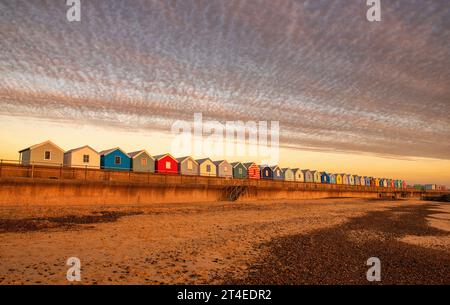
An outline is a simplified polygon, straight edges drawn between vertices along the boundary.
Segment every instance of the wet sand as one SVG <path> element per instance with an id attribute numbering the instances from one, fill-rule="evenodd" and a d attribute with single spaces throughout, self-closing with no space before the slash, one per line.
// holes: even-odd
<path id="1" fill-rule="evenodd" d="M 445 203 L 418 201 L 387 201 L 356 199 L 323 199 L 313 200 L 239 203 L 223 202 L 124 207 L 105 206 L 79 207 L 0 207 L 0 284 L 68 284 L 66 259 L 75 256 L 81 260 L 81 284 L 356 284 L 366 284 L 367 258 L 375 256 L 381 259 L 382 284 L 450 284 L 450 205 Z"/>

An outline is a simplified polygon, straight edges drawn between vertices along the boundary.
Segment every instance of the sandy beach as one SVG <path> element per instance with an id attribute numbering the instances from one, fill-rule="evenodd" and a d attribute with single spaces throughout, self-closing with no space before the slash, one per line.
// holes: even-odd
<path id="1" fill-rule="evenodd" d="M 120 207 L 110 206 L 0 207 L 0 284 L 260 284 L 366 284 L 366 260 L 371 256 L 380 257 L 382 269 L 382 284 L 450 284 L 450 205 L 446 203 L 411 200 L 387 201 L 350 199 L 331 199 L 241 203 L 221 202 Z M 71 256 L 81 260 L 81 282 L 67 282 L 66 275 L 68 268 L 66 261 Z"/>

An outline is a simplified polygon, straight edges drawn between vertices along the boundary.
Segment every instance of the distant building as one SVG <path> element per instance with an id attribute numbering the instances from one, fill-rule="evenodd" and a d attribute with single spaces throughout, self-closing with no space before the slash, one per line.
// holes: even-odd
<path id="1" fill-rule="evenodd" d="M 20 164 L 25 165 L 35 164 L 36 165 L 58 166 L 62 166 L 64 161 L 64 150 L 52 142 L 50 141 L 44 141 L 46 142 L 39 143 L 19 151 L 19 156 Z"/>
<path id="2" fill-rule="evenodd" d="M 154 173 L 155 171 L 155 159 L 145 150 L 139 150 L 141 151 L 136 151 L 128 153 L 131 159 L 131 167 L 132 171 L 137 172 L 149 172 Z"/>
<path id="3" fill-rule="evenodd" d="M 178 172 L 178 162 L 172 155 L 167 153 L 168 154 L 163 154 L 154 156 L 155 160 L 155 171 L 156 173 L 167 174 L 177 174 Z"/>
<path id="4" fill-rule="evenodd" d="M 213 163 L 215 164 L 216 168 L 216 174 L 218 177 L 231 178 L 233 177 L 233 172 L 231 164 L 228 161 L 224 160 L 220 160 L 218 161 L 214 161 Z"/>
<path id="5" fill-rule="evenodd" d="M 185 156 L 185 157 L 178 158 L 176 159 L 178 163 L 178 172 L 182 175 L 198 175 L 199 171 L 199 166 L 198 162 L 193 159 L 193 158 L 189 156 Z"/>
<path id="6" fill-rule="evenodd" d="M 312 169 L 311 173 L 313 177 L 313 182 L 317 183 L 321 183 L 321 176 L 319 171 L 313 170 Z"/>
<path id="7" fill-rule="evenodd" d="M 302 170 L 298 168 L 295 168 L 291 170 L 294 172 L 294 180 L 298 182 L 305 182 L 304 180 L 304 176 Z"/>
<path id="8" fill-rule="evenodd" d="M 284 168 L 282 169 L 283 173 L 284 179 L 286 181 L 295 181 L 295 179 L 294 172 L 289 168 Z"/>
<path id="9" fill-rule="evenodd" d="M 277 166 L 272 166 L 271 169 L 272 169 L 273 177 L 274 180 L 284 180 L 284 178 L 283 171 Z"/>
<path id="10" fill-rule="evenodd" d="M 350 174 L 349 176 L 348 174 L 348 179 L 349 185 L 355 185 L 355 180 L 354 176 Z"/>
<path id="11" fill-rule="evenodd" d="M 302 171 L 304 178 L 304 182 L 314 182 L 314 179 L 312 174 L 310 170 L 306 169 L 307 170 L 302 170 Z"/>
<path id="12" fill-rule="evenodd" d="M 131 159 L 128 154 L 118 147 L 113 148 L 99 152 L 100 156 L 100 162 L 101 168 L 106 169 L 121 170 L 125 170 L 127 171 L 131 170 Z"/>
<path id="13" fill-rule="evenodd" d="M 235 162 L 231 163 L 233 174 L 233 178 L 242 179 L 248 178 L 247 177 L 247 170 L 244 165 L 240 162 Z"/>
<path id="14" fill-rule="evenodd" d="M 329 174 L 330 180 L 330 184 L 337 184 L 336 179 L 336 174 L 331 173 Z"/>
<path id="15" fill-rule="evenodd" d="M 86 144 L 85 146 L 80 147 L 69 150 L 64 153 L 64 166 L 71 167 L 79 167 L 99 169 L 100 167 L 100 154 L 95 150 Z"/>
<path id="16" fill-rule="evenodd" d="M 273 172 L 271 167 L 267 165 L 260 165 L 259 167 L 260 171 L 260 175 L 261 179 L 267 179 L 272 180 L 273 178 Z"/>
<path id="17" fill-rule="evenodd" d="M 257 164 L 253 162 L 246 162 L 248 163 L 243 163 L 243 164 L 247 171 L 247 177 L 250 179 L 260 179 L 260 170 Z"/>
<path id="18" fill-rule="evenodd" d="M 217 168 L 213 161 L 209 158 L 204 158 L 202 159 L 197 159 L 196 161 L 198 162 L 199 166 L 199 175 L 202 176 L 217 176 Z"/>
<path id="19" fill-rule="evenodd" d="M 325 184 L 329 184 L 330 182 L 330 175 L 325 172 L 321 172 L 320 174 L 321 178 L 321 183 Z"/>

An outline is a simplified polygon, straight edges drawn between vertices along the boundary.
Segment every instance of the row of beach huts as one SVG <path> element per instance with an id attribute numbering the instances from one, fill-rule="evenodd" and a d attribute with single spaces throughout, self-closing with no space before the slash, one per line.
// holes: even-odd
<path id="1" fill-rule="evenodd" d="M 98 152 L 88 145 L 66 151 L 49 140 L 29 147 L 19 151 L 21 165 L 35 164 L 73 167 L 94 168 L 101 169 L 169 174 L 212 176 L 228 178 L 253 179 L 266 179 L 288 181 L 308 182 L 332 184 L 357 185 L 398 188 L 408 188 L 405 180 L 380 178 L 339 173 L 330 173 L 307 169 L 291 168 L 282 168 L 278 166 L 258 165 L 253 162 L 244 163 L 238 162 L 229 163 L 225 160 L 214 161 L 209 158 L 195 159 L 189 156 L 175 158 L 170 153 L 152 156 L 146 150 L 142 150 L 128 153 L 118 147 Z"/>

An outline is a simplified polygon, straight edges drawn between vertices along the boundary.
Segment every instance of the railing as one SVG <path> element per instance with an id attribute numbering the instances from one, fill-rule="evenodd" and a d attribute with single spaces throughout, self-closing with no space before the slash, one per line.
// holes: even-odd
<path id="1" fill-rule="evenodd" d="M 56 163 L 37 163 L 35 162 L 24 165 L 16 160 L 0 160 L 0 178 L 20 178 L 43 179 L 101 182 L 103 181 L 155 185 L 201 186 L 215 187 L 238 186 L 264 188 L 298 190 L 330 191 L 393 192 L 405 191 L 414 192 L 424 192 L 416 189 L 402 189 L 387 187 L 335 184 L 331 184 L 307 182 L 259 179 L 245 179 L 210 176 L 184 175 L 177 173 L 170 174 L 153 172 L 137 172 L 133 171 L 89 166 L 83 166 L 69 167 Z"/>

